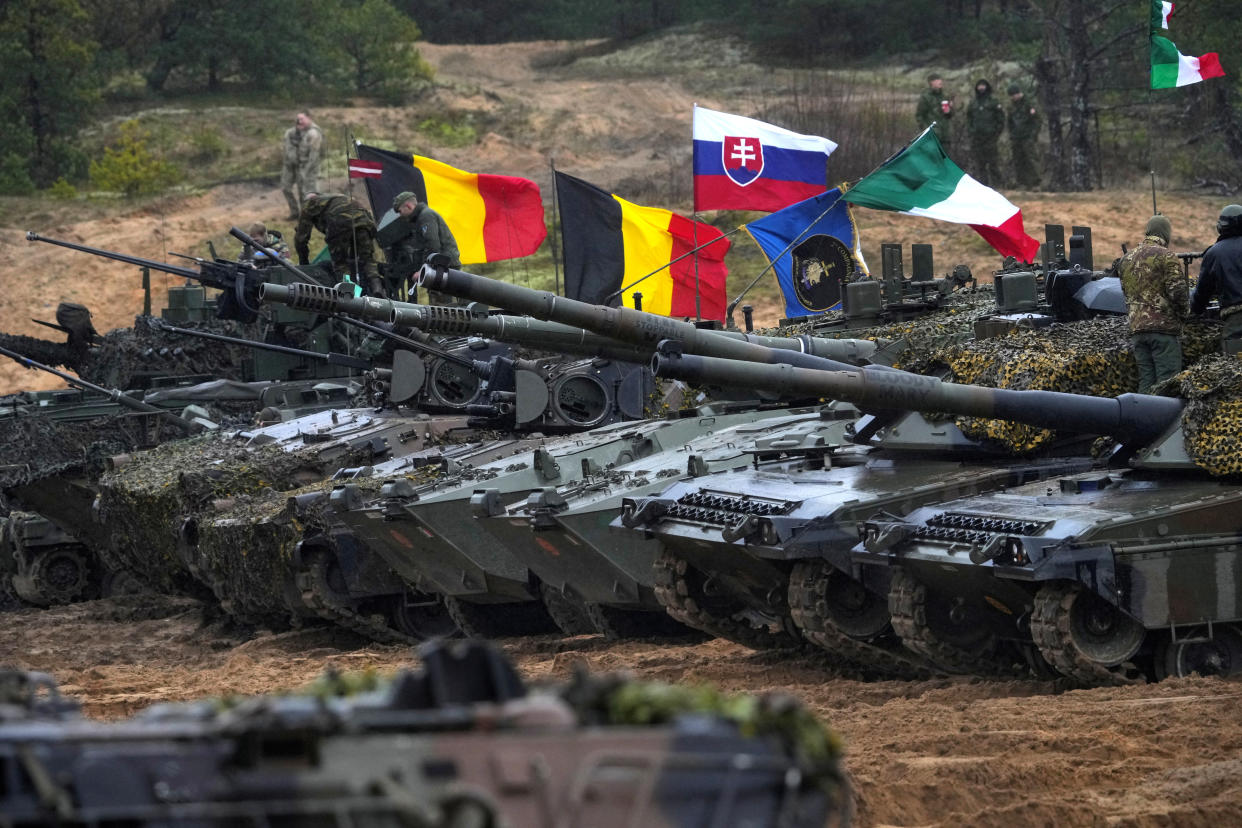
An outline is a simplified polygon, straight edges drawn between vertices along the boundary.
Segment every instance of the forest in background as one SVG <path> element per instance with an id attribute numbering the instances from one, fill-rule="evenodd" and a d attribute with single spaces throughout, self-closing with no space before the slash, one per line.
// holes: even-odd
<path id="1" fill-rule="evenodd" d="M 894 63 L 940 70 L 970 67 L 1021 79 L 1046 118 L 1043 155 L 1044 189 L 1078 191 L 1141 179 L 1153 166 L 1181 184 L 1234 193 L 1242 181 L 1235 159 L 1241 157 L 1242 25 L 1234 0 L 1189 0 L 1176 6 L 1171 37 L 1185 54 L 1218 51 L 1228 77 L 1176 90 L 1148 91 L 1148 4 L 1142 0 L 869 0 L 738 0 L 726 9 L 705 0 L 480 0 L 467 4 L 436 0 L 225 0 L 210 4 L 185 0 L 8 0 L 0 9 L 0 67 L 7 81 L 0 90 L 0 194 L 123 189 L 126 195 L 157 191 L 177 178 L 139 127 L 123 131 L 106 148 L 81 138 L 103 116 L 199 102 L 300 106 L 359 101 L 414 108 L 436 81 L 415 45 L 421 37 L 436 43 L 488 43 L 522 40 L 593 40 L 579 55 L 601 54 L 679 26 L 745 44 L 756 62 L 794 70 L 786 99 L 763 114 L 789 128 L 838 138 L 843 71 L 855 79 Z M 909 130 L 904 106 L 889 106 L 854 127 L 881 135 Z M 188 136 L 202 154 L 221 153 L 218 134 Z M 438 125 L 446 141 L 470 140 L 470 133 L 449 122 Z M 964 103 L 970 80 L 958 85 L 959 105 Z"/>

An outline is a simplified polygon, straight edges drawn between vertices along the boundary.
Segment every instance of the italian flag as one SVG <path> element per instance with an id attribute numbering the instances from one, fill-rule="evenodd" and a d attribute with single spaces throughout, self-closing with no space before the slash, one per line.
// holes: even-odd
<path id="1" fill-rule="evenodd" d="M 1023 263 L 1035 261 L 1040 243 L 1025 233 L 1021 211 L 1003 196 L 967 175 L 946 155 L 938 139 L 929 127 L 908 146 L 846 192 L 843 199 L 856 205 L 969 225 L 1003 256 L 1013 256 Z"/>
<path id="2" fill-rule="evenodd" d="M 1150 49 L 1151 61 L 1151 88 L 1156 89 L 1172 88 L 1190 85 L 1214 77 L 1223 77 L 1224 73 L 1217 53 L 1209 53 L 1196 57 L 1181 54 L 1173 42 L 1160 35 L 1159 31 L 1169 29 L 1169 16 L 1174 8 L 1174 3 L 1163 0 L 1152 0 Z"/>

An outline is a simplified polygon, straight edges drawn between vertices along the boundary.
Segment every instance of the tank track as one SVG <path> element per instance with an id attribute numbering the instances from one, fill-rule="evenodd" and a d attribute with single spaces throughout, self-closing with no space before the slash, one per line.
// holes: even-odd
<path id="1" fill-rule="evenodd" d="M 1049 583 L 1040 588 L 1036 595 L 1031 621 L 1031 635 L 1040 653 L 1053 668 L 1069 679 L 1091 686 L 1134 684 L 1143 682 L 1121 672 L 1123 665 L 1111 668 L 1086 658 L 1073 643 L 1069 630 L 1070 610 L 1077 591 L 1072 584 Z"/>
<path id="2" fill-rule="evenodd" d="M 305 605 L 321 618 L 379 643 L 392 644 L 406 643 L 417 644 L 421 641 L 390 626 L 383 615 L 364 615 L 348 604 L 339 600 L 329 584 L 327 556 L 320 550 L 309 552 L 312 561 L 297 573 L 296 582 L 300 588 L 302 601 Z M 304 547 L 304 555 L 309 553 Z"/>
<path id="3" fill-rule="evenodd" d="M 586 608 L 589 616 L 599 632 L 608 640 L 619 640 L 653 638 L 699 641 L 707 639 L 703 632 L 688 626 L 664 612 L 641 610 L 628 610 L 597 604 L 588 604 Z"/>
<path id="4" fill-rule="evenodd" d="M 829 618 L 821 598 L 825 591 L 830 565 L 822 561 L 807 561 L 795 565 L 791 577 L 789 600 L 792 617 L 806 639 L 826 651 L 830 657 L 846 661 L 865 672 L 876 672 L 887 678 L 906 679 L 920 679 L 945 672 L 916 654 L 906 651 L 897 637 L 891 633 L 869 641 L 854 638 L 840 631 Z"/>
<path id="5" fill-rule="evenodd" d="M 454 596 L 445 596 L 444 601 L 451 618 L 466 637 L 475 638 L 497 638 L 527 635 L 537 635 L 559 632 L 542 601 L 534 600 L 510 603 L 487 604 L 473 603 Z"/>
<path id="6" fill-rule="evenodd" d="M 906 647 L 924 657 L 944 671 L 957 674 L 985 675 L 1012 674 L 1013 670 L 998 660 L 998 642 L 995 637 L 977 651 L 967 650 L 945 640 L 930 627 L 927 610 L 928 588 L 901 568 L 893 568 L 889 597 L 889 607 L 894 630 Z"/>
<path id="7" fill-rule="evenodd" d="M 769 630 L 758 628 L 707 606 L 710 599 L 694 587 L 691 579 L 698 574 L 686 561 L 666 548 L 662 548 L 653 565 L 654 582 L 653 587 L 658 600 L 672 618 L 692 628 L 759 650 L 799 649 L 804 644 L 788 632 L 775 633 Z"/>
<path id="8" fill-rule="evenodd" d="M 589 615 L 586 605 L 548 584 L 539 583 L 539 595 L 557 628 L 567 636 L 588 635 L 600 632 Z"/>

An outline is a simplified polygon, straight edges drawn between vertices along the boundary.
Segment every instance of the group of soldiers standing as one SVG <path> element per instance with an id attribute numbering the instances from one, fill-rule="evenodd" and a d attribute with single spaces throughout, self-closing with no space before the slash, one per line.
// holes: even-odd
<path id="1" fill-rule="evenodd" d="M 349 276 L 370 295 L 382 297 L 399 296 L 430 254 L 445 254 L 449 267 L 460 268 L 460 257 L 455 238 L 442 217 L 411 192 L 402 192 L 393 199 L 392 208 L 398 215 L 380 231 L 369 211 L 347 194 L 321 192 L 319 177 L 323 143 L 322 132 L 307 112 L 300 112 L 282 139 L 283 161 L 281 187 L 290 209 L 288 219 L 297 221 L 293 242 L 299 265 L 310 264 L 309 245 L 313 230 L 322 233 L 335 273 Z M 258 242 L 288 258 L 288 248 L 279 232 L 257 223 L 250 228 L 250 235 Z M 377 240 L 382 246 L 387 265 L 381 277 L 376 255 Z M 246 250 L 243 257 L 257 259 L 267 254 L 260 251 Z"/>
<path id="2" fill-rule="evenodd" d="M 1014 185 L 1024 188 L 1036 188 L 1040 182 L 1036 159 L 1040 121 L 1037 109 L 1017 83 L 1010 84 L 1007 90 L 1010 100 L 1008 112 L 993 95 L 992 87 L 988 79 L 980 78 L 975 85 L 975 95 L 966 109 L 966 130 L 970 145 L 971 175 L 986 186 L 999 186 L 1004 180 L 1000 167 L 999 140 L 1007 128 L 1009 135 Z M 917 123 L 922 130 L 934 124 L 935 133 L 948 154 L 953 158 L 955 97 L 944 90 L 942 76 L 934 72 L 927 79 L 928 87 L 919 98 L 916 113 Z"/>

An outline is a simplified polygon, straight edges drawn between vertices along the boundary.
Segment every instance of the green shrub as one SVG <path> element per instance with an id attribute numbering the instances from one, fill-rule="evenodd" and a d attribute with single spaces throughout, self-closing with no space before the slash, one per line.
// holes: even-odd
<path id="1" fill-rule="evenodd" d="M 417 129 L 435 142 L 444 146 L 453 147 L 462 147 L 475 143 L 477 139 L 477 133 L 473 126 L 466 122 L 454 123 L 434 117 L 430 117 L 419 122 Z"/>
<path id="2" fill-rule="evenodd" d="M 133 120 L 122 123 L 120 137 L 115 146 L 105 148 L 103 158 L 91 162 L 89 172 L 92 185 L 98 189 L 120 192 L 127 198 L 160 191 L 176 183 L 180 178 L 180 172 L 174 165 L 154 156 L 148 147 L 149 133 Z"/>
<path id="3" fill-rule="evenodd" d="M 191 133 L 188 140 L 190 147 L 189 156 L 191 161 L 202 163 L 214 161 L 229 154 L 230 147 L 217 128 L 209 126 L 200 126 Z"/>
<path id="4" fill-rule="evenodd" d="M 53 198 L 60 200 L 72 200 L 77 198 L 78 194 L 77 189 L 62 176 L 58 178 L 48 190 L 48 194 Z"/>

